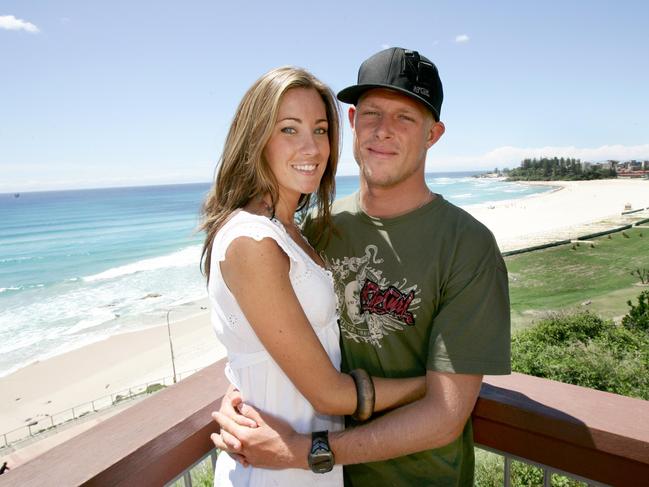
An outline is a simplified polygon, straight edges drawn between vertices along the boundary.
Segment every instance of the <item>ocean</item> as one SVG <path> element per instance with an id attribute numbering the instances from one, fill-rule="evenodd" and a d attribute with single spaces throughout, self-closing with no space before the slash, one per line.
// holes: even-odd
<path id="1" fill-rule="evenodd" d="M 199 270 L 202 235 L 198 231 L 200 205 L 209 188 L 209 183 L 176 185 L 23 193 L 19 195 L 0 193 L 0 377 L 26 365 L 113 335 L 163 323 L 167 311 L 206 297 L 205 282 Z M 524 197 L 549 190 L 548 188 L 474 177 L 472 173 L 429 173 L 426 180 L 431 189 L 457 205 L 463 206 Z M 358 176 L 337 177 L 337 197 L 349 195 L 358 189 Z"/>

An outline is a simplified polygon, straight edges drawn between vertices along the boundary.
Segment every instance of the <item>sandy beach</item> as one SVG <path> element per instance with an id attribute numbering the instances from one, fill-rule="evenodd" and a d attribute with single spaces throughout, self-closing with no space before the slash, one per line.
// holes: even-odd
<path id="1" fill-rule="evenodd" d="M 0 435 L 35 421 L 46 421 L 50 415 L 126 388 L 172 375 L 167 326 L 162 322 L 159 326 L 119 335 L 28 366 L 0 379 Z M 605 180 L 599 181 L 539 183 L 557 187 L 556 191 L 521 199 L 469 207 L 468 211 L 488 226 L 494 233 L 503 251 L 535 244 L 566 232 L 576 237 L 581 229 L 593 222 L 618 218 L 628 204 L 632 209 L 649 208 L 649 180 Z M 176 368 L 179 372 L 203 367 L 225 356 L 225 350 L 217 341 L 209 322 L 209 313 L 205 302 L 194 303 L 193 313 L 174 313 L 171 329 L 176 360 Z"/>
<path id="2" fill-rule="evenodd" d="M 46 360 L 36 362 L 0 379 L 0 435 L 35 421 L 48 426 L 48 417 L 87 402 L 148 382 L 154 382 L 173 375 L 168 334 L 166 323 L 138 331 L 115 335 L 109 338 Z M 202 368 L 225 356 L 225 349 L 217 340 L 211 327 L 206 301 L 194 303 L 195 312 L 185 316 L 180 312 L 171 314 L 171 333 L 177 373 Z"/>
<path id="3" fill-rule="evenodd" d="M 616 226 L 617 222 L 622 222 L 621 214 L 628 205 L 634 210 L 649 207 L 649 180 L 631 179 L 616 179 L 614 180 L 570 181 L 536 182 L 532 184 L 557 187 L 556 191 L 541 194 L 519 199 L 466 207 L 471 214 L 486 225 L 494 234 L 502 251 L 507 251 L 556 240 L 571 238 L 590 233 L 597 228 Z"/>

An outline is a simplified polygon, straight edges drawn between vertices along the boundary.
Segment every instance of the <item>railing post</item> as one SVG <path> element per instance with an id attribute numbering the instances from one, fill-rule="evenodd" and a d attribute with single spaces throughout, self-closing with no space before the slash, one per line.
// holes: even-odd
<path id="1" fill-rule="evenodd" d="M 551 487 L 551 473 L 548 468 L 543 468 L 543 486 L 546 487 Z"/>
<path id="2" fill-rule="evenodd" d="M 212 471 L 214 472 L 216 465 L 217 458 L 217 454 L 216 449 L 213 448 L 210 453 L 211 464 L 212 466 Z"/>
<path id="3" fill-rule="evenodd" d="M 511 460 L 506 454 L 504 457 L 504 487 L 511 487 Z"/>
<path id="4" fill-rule="evenodd" d="M 192 487 L 192 483 L 190 471 L 188 470 L 186 470 L 183 474 L 183 482 L 185 487 Z"/>

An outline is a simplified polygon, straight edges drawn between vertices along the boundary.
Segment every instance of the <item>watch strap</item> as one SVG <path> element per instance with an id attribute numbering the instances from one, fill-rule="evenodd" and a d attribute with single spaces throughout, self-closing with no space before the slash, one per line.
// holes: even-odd
<path id="1" fill-rule="evenodd" d="M 308 462 L 312 471 L 316 473 L 325 473 L 331 471 L 334 465 L 334 456 L 329 444 L 328 437 L 328 431 L 312 432 L 312 439 L 311 448 L 308 457 Z"/>

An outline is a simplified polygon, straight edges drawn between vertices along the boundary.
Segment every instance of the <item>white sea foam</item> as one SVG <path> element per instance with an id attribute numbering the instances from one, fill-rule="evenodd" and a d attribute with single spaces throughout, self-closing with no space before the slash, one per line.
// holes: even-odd
<path id="1" fill-rule="evenodd" d="M 448 196 L 451 198 L 459 198 L 457 199 L 464 198 L 469 198 L 473 196 L 473 194 L 471 193 L 464 193 L 462 194 L 453 194 Z"/>
<path id="2" fill-rule="evenodd" d="M 95 308 L 90 310 L 90 316 L 81 320 L 75 325 L 69 328 L 62 333 L 62 335 L 75 335 L 93 328 L 97 327 L 102 324 L 115 319 L 116 317 L 115 313 L 109 308 Z"/>
<path id="3" fill-rule="evenodd" d="M 170 307 L 175 307 L 184 305 L 201 300 L 202 299 L 206 298 L 206 291 L 205 287 L 201 286 L 200 288 L 192 290 L 195 292 L 189 293 L 185 296 L 170 303 Z"/>
<path id="4" fill-rule="evenodd" d="M 152 270 L 144 272 L 122 273 L 118 279 L 102 279 L 91 282 L 81 280 L 47 288 L 36 300 L 31 296 L 16 294 L 4 309 L 0 309 L 0 377 L 35 360 L 43 359 L 98 340 L 117 332 L 134 330 L 162 321 L 165 311 L 206 297 L 206 290 L 204 281 L 191 255 L 191 249 L 166 256 L 169 262 L 174 255 L 176 265 L 154 266 Z M 197 261 L 200 249 L 193 249 Z M 184 257 L 185 266 L 180 267 Z"/>
<path id="5" fill-rule="evenodd" d="M 30 260 L 38 259 L 38 257 L 30 256 L 25 256 L 21 257 L 13 257 L 0 259 L 0 263 L 5 264 L 9 264 L 15 262 L 20 262 Z"/>
<path id="6" fill-rule="evenodd" d="M 428 179 L 425 181 L 429 184 L 442 185 L 456 184 L 458 181 L 457 179 L 443 177 L 439 177 L 439 178 Z"/>
<path id="7" fill-rule="evenodd" d="M 4 288 L 0 288 L 0 293 L 2 293 L 8 291 L 20 290 L 22 288 L 20 287 L 2 287 Z"/>
<path id="8" fill-rule="evenodd" d="M 201 245 L 195 245 L 167 255 L 145 259 L 129 264 L 113 268 L 103 272 L 82 278 L 86 282 L 94 282 L 128 275 L 144 271 L 148 271 L 166 268 L 183 267 L 199 264 L 201 251 Z"/>
<path id="9" fill-rule="evenodd" d="M 37 344 L 45 339 L 45 332 L 41 330 L 24 331 L 21 335 L 9 337 L 5 338 L 0 345 L 0 355 L 5 356 L 11 352 L 27 348 Z"/>

